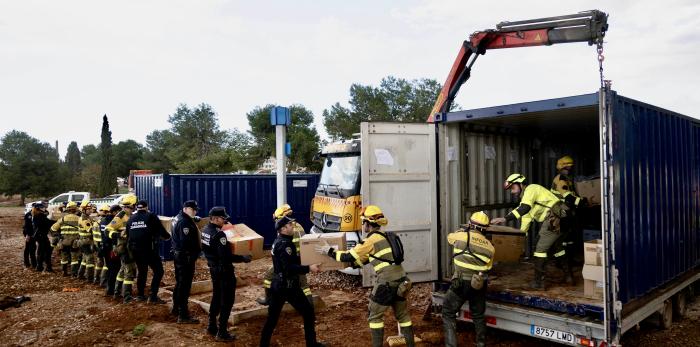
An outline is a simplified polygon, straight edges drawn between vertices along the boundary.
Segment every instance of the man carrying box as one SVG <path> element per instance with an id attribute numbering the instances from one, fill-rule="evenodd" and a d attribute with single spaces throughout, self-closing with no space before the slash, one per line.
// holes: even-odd
<path id="1" fill-rule="evenodd" d="M 233 254 L 225 234 L 221 228 L 226 224 L 229 217 L 224 207 L 214 207 L 209 211 L 210 223 L 203 229 L 201 237 L 202 247 L 210 270 L 213 292 L 210 305 L 209 320 L 207 330 L 208 334 L 215 335 L 217 341 L 231 341 L 236 337 L 228 333 L 228 320 L 234 303 L 236 283 L 233 262 L 243 262 L 247 263 L 251 261 L 251 255 L 242 256 Z M 217 315 L 218 317 L 218 328 L 217 325 Z"/>
<path id="2" fill-rule="evenodd" d="M 265 297 L 256 299 L 259 304 L 267 306 L 270 302 L 270 288 L 274 273 L 274 268 L 270 267 L 263 275 L 263 285 L 265 292 Z M 297 255 L 301 253 L 300 240 L 306 233 L 303 227 L 295 221 L 293 223 L 293 236 L 292 241 L 297 251 Z M 292 219 L 292 214 L 293 212 L 289 204 L 283 204 L 281 207 L 277 208 L 273 214 L 273 218 L 275 222 L 286 216 Z M 300 285 L 310 303 L 313 305 L 312 293 L 307 281 L 306 274 L 299 275 Z"/>
<path id="3" fill-rule="evenodd" d="M 403 260 L 403 254 L 395 254 L 394 248 L 391 241 L 394 236 L 380 229 L 389 223 L 379 207 L 374 205 L 369 205 L 361 210 L 362 231 L 368 235 L 364 242 L 358 244 L 352 249 L 348 251 L 337 251 L 328 245 L 320 246 L 316 249 L 319 254 L 326 254 L 337 261 L 344 262 L 351 262 L 361 266 L 368 263 L 372 265 L 377 277 L 370 299 L 368 320 L 372 338 L 372 347 L 379 347 L 383 345 L 384 325 L 384 313 L 389 307 L 393 308 L 396 319 L 399 323 L 401 334 L 405 337 L 406 345 L 410 347 L 415 346 L 411 319 L 407 299 L 411 284 L 401 264 Z"/>
<path id="4" fill-rule="evenodd" d="M 268 317 L 261 333 L 260 347 L 265 347 L 269 346 L 272 334 L 277 323 L 284 304 L 288 302 L 303 316 L 306 346 L 324 346 L 316 341 L 314 308 L 306 298 L 300 284 L 300 275 L 304 275 L 310 272 L 320 272 L 320 264 L 301 265 L 301 260 L 293 241 L 295 220 L 285 215 L 276 221 L 275 225 L 278 235 L 272 246 L 272 256 L 274 272 L 270 290 L 270 303 L 268 307 Z"/>

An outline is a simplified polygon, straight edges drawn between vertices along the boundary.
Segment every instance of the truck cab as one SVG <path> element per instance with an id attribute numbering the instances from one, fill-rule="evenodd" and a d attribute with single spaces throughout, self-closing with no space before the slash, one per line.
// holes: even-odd
<path id="1" fill-rule="evenodd" d="M 60 194 L 50 199 L 47 208 L 48 211 L 52 211 L 65 203 L 72 201 L 79 203 L 86 199 L 90 199 L 90 192 L 80 192 L 70 191 L 65 193 Z M 36 201 L 25 204 L 25 213 L 31 211 L 33 204 L 41 202 L 42 201 Z"/>
<path id="2" fill-rule="evenodd" d="M 354 139 L 335 142 L 328 145 L 322 149 L 321 156 L 325 159 L 318 186 L 311 204 L 312 233 L 335 232 L 347 232 L 346 240 L 349 248 L 354 247 L 359 240 L 359 233 L 361 226 L 359 219 L 359 214 L 362 207 L 360 191 L 361 185 L 361 149 L 359 137 Z M 360 274 L 358 269 L 348 269 L 345 273 Z"/>

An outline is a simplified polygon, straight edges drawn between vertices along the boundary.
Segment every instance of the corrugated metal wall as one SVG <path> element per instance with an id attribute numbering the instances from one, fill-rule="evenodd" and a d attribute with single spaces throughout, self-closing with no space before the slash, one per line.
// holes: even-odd
<path id="1" fill-rule="evenodd" d="M 616 267 L 619 271 L 620 299 L 624 304 L 700 265 L 700 237 L 698 193 L 700 182 L 700 160 L 698 156 L 700 137 L 697 122 L 675 113 L 617 95 L 614 100 L 612 131 L 613 140 L 614 190 Z"/>
<path id="2" fill-rule="evenodd" d="M 136 176 L 135 192 L 141 198 L 149 200 L 150 210 L 160 215 L 173 216 L 180 212 L 183 201 L 194 199 L 198 201 L 200 208 L 199 215 L 204 218 L 212 206 L 225 206 L 235 223 L 244 223 L 264 237 L 266 245 L 270 245 L 276 236 L 272 217 L 276 204 L 276 175 L 230 175 L 208 174 L 198 175 L 168 174 L 156 175 Z M 295 218 L 308 230 L 312 227 L 309 217 L 310 204 L 316 190 L 320 176 L 316 174 L 288 174 L 287 179 L 287 199 L 294 211 Z"/>

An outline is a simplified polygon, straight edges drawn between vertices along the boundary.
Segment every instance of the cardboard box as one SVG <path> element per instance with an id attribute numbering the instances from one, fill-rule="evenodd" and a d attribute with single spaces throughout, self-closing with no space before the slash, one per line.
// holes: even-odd
<path id="1" fill-rule="evenodd" d="M 582 275 L 584 279 L 584 295 L 588 297 L 603 299 L 604 284 L 605 271 L 603 266 L 598 266 L 585 264 L 582 270 Z"/>
<path id="2" fill-rule="evenodd" d="M 323 245 L 326 243 L 336 250 L 346 250 L 346 234 L 343 232 L 338 232 L 334 233 L 312 234 L 303 235 L 300 241 L 301 253 L 301 265 L 308 265 L 320 263 L 322 270 L 338 270 L 348 267 L 347 263 L 338 262 L 326 255 L 318 254 L 315 249 L 316 246 Z"/>
<path id="3" fill-rule="evenodd" d="M 601 266 L 603 265 L 603 247 L 602 240 L 593 240 L 584 242 L 584 262 L 586 265 Z"/>
<path id="4" fill-rule="evenodd" d="M 233 254 L 242 255 L 251 255 L 253 259 L 259 259 L 264 256 L 263 249 L 263 237 L 244 224 L 226 224 L 222 229 L 226 235 L 228 241 L 231 247 Z"/>
<path id="5" fill-rule="evenodd" d="M 158 217 L 161 222 L 161 223 L 166 230 L 171 236 L 172 234 L 172 229 L 175 223 L 175 217 L 160 216 L 160 214 Z M 201 218 L 199 222 L 196 223 L 200 233 L 209 222 L 209 218 L 208 217 L 206 218 Z"/>
<path id="6" fill-rule="evenodd" d="M 596 206 L 601 204 L 601 181 L 599 177 L 594 179 L 575 182 L 576 190 L 579 196 L 588 200 L 588 206 Z"/>
<path id="7" fill-rule="evenodd" d="M 524 240 L 524 236 L 495 235 L 493 235 L 491 242 L 495 249 L 494 262 L 511 263 L 518 263 L 523 250 Z"/>

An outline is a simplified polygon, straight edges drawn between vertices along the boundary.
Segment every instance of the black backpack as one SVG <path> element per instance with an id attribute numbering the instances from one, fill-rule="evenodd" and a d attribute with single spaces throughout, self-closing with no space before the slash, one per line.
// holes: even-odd
<path id="1" fill-rule="evenodd" d="M 390 245 L 392 253 L 394 260 L 384 259 L 370 254 L 369 257 L 388 263 L 392 265 L 400 265 L 404 260 L 404 248 L 399 236 L 395 233 L 387 230 L 384 234 L 378 233 L 386 239 Z M 371 232 L 369 236 L 371 236 Z"/>

